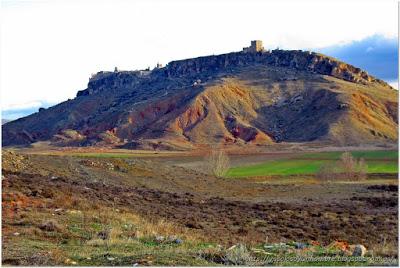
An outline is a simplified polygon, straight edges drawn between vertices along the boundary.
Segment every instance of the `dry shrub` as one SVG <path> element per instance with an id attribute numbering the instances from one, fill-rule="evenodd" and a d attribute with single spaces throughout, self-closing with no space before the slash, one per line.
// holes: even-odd
<path id="1" fill-rule="evenodd" d="M 41 224 L 39 227 L 41 230 L 51 232 L 57 231 L 61 231 L 63 228 L 57 222 L 53 220 L 49 220 Z"/>
<path id="2" fill-rule="evenodd" d="M 261 262 L 251 255 L 251 252 L 244 245 L 240 244 L 239 244 L 228 250 L 223 258 L 225 266 L 226 265 L 233 266 L 257 266 L 261 265 Z"/>
<path id="3" fill-rule="evenodd" d="M 39 228 L 35 227 L 30 227 L 25 229 L 24 230 L 24 234 L 25 234 L 30 237 L 36 236 L 40 236 L 42 235 L 42 231 Z"/>
<path id="4" fill-rule="evenodd" d="M 54 248 L 49 251 L 51 258 L 56 264 L 63 263 L 66 258 L 66 256 L 65 252 L 58 248 Z"/>
<path id="5" fill-rule="evenodd" d="M 352 181 L 357 180 L 362 180 L 367 178 L 368 167 L 363 158 L 359 159 L 354 158 L 350 152 L 344 152 L 341 156 L 339 161 L 335 163 L 329 163 L 321 165 L 320 169 L 316 172 L 316 178 L 322 181 L 327 181 L 339 179 Z"/>
<path id="6" fill-rule="evenodd" d="M 346 152 L 341 155 L 339 163 L 342 171 L 341 174 L 344 180 L 357 180 L 366 179 L 368 167 L 367 166 L 364 159 L 362 158 L 358 160 L 354 158 L 350 152 Z"/>
<path id="7" fill-rule="evenodd" d="M 224 151 L 220 149 L 221 150 L 213 150 L 206 155 L 205 160 L 205 168 L 208 173 L 213 175 L 217 177 L 223 177 L 228 172 L 230 165 L 230 161 L 228 156 Z"/>
<path id="8" fill-rule="evenodd" d="M 321 181 L 328 182 L 335 178 L 335 177 L 337 173 L 337 168 L 335 164 L 336 163 L 328 163 L 321 165 L 321 166 L 318 171 L 317 170 L 316 177 Z"/>
<path id="9" fill-rule="evenodd" d="M 398 241 L 393 239 L 389 241 L 388 240 L 386 236 L 382 235 L 380 243 L 372 245 L 368 251 L 370 252 L 372 256 L 389 257 L 393 257 L 397 258 L 398 256 Z"/>
<path id="10" fill-rule="evenodd" d="M 67 192 L 58 194 L 52 203 L 54 207 L 69 209 L 85 209 L 91 206 L 91 204 L 87 202 L 82 201 L 80 198 L 73 195 L 72 191 L 65 190 Z"/>
<path id="11" fill-rule="evenodd" d="M 104 240 L 100 239 L 94 239 L 86 241 L 86 245 L 91 246 L 97 247 L 106 245 L 108 243 Z"/>
<path id="12" fill-rule="evenodd" d="M 123 238 L 123 232 L 120 226 L 118 225 L 113 225 L 111 229 L 109 235 L 109 239 L 112 244 L 117 242 Z"/>

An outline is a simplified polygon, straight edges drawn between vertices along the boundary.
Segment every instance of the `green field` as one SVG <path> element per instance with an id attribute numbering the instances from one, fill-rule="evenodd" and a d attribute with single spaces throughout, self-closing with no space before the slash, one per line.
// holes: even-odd
<path id="1" fill-rule="evenodd" d="M 325 152 L 321 153 L 308 153 L 284 159 L 272 160 L 258 164 L 234 167 L 229 170 L 227 174 L 228 177 L 248 177 L 274 175 L 288 175 L 315 174 L 323 164 L 337 161 L 343 152 Z M 368 173 L 398 173 L 398 151 L 357 151 L 355 152 L 351 152 L 355 158 L 364 158 L 368 166 Z"/>

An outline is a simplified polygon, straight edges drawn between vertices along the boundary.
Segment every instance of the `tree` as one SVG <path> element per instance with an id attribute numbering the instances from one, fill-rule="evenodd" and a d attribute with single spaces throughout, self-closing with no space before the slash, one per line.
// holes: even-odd
<path id="1" fill-rule="evenodd" d="M 368 166 L 366 164 L 364 159 L 362 158 L 358 160 L 354 158 L 350 152 L 346 152 L 341 155 L 340 160 L 340 165 L 342 168 L 342 173 L 344 177 L 343 179 L 351 180 L 356 179 L 366 179 L 367 175 Z"/>
<path id="2" fill-rule="evenodd" d="M 366 179 L 367 177 L 368 167 L 364 159 L 362 157 L 358 162 L 357 169 L 358 179 Z"/>
<path id="3" fill-rule="evenodd" d="M 316 174 L 316 178 L 321 181 L 342 180 L 361 180 L 367 178 L 368 166 L 363 158 L 359 159 L 355 159 L 350 152 L 344 152 L 340 157 L 339 161 L 332 163 L 326 163 L 322 165 L 319 169 Z"/>
<path id="4" fill-rule="evenodd" d="M 350 152 L 345 152 L 341 155 L 340 160 L 340 165 L 341 165 L 344 178 L 345 179 L 350 179 L 354 178 L 355 174 L 356 160 L 355 160 Z"/>
<path id="5" fill-rule="evenodd" d="M 220 149 L 221 150 L 213 150 L 209 153 L 207 155 L 205 158 L 205 164 L 207 172 L 217 177 L 222 177 L 226 174 L 229 169 L 230 165 L 230 161 L 228 156 L 224 151 Z"/>
<path id="6" fill-rule="evenodd" d="M 337 169 L 335 163 L 326 163 L 321 165 L 316 174 L 316 178 L 320 180 L 320 181 L 327 182 L 333 180 L 337 178 Z"/>

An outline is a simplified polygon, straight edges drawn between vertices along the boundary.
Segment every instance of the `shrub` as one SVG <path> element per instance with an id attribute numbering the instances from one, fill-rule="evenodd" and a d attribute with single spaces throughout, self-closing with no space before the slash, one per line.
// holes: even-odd
<path id="1" fill-rule="evenodd" d="M 250 252 L 244 245 L 240 244 L 239 244 L 228 250 L 223 258 L 225 266 L 226 265 L 253 266 L 260 265 L 259 261 L 253 256 L 252 256 Z"/>
<path id="2" fill-rule="evenodd" d="M 213 150 L 206 156 L 205 161 L 205 167 L 207 172 L 217 177 L 222 177 L 226 174 L 229 169 L 230 165 L 230 161 L 228 155 L 222 150 Z"/>
<path id="3" fill-rule="evenodd" d="M 368 167 L 363 158 L 362 158 L 358 161 L 357 170 L 358 178 L 361 179 L 366 179 L 367 177 Z"/>
<path id="4" fill-rule="evenodd" d="M 59 231 L 63 230 L 62 229 L 62 228 L 57 222 L 53 220 L 49 220 L 41 224 L 39 227 L 42 230 L 50 232 Z"/>
<path id="5" fill-rule="evenodd" d="M 367 175 L 368 167 L 363 158 L 358 160 L 354 158 L 350 152 L 344 152 L 341 156 L 339 161 L 335 163 L 329 163 L 321 165 L 319 169 L 316 174 L 316 178 L 322 181 L 329 181 L 334 179 L 351 180 L 359 180 L 366 179 Z"/>
<path id="6" fill-rule="evenodd" d="M 345 152 L 341 155 L 340 160 L 340 164 L 342 169 L 342 173 L 345 178 L 346 179 L 350 179 L 355 177 L 356 168 L 357 162 L 358 161 L 354 159 L 350 152 Z"/>
<path id="7" fill-rule="evenodd" d="M 329 181 L 336 178 L 337 176 L 337 168 L 335 164 L 336 163 L 328 163 L 321 165 L 321 166 L 317 172 L 316 175 L 317 178 L 322 181 Z"/>

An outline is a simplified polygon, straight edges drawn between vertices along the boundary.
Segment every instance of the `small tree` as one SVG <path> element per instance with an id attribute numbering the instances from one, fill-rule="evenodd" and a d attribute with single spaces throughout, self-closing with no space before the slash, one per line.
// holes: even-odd
<path id="1" fill-rule="evenodd" d="M 217 177 L 222 177 L 226 174 L 229 169 L 230 165 L 230 161 L 228 155 L 222 150 L 213 150 L 206 156 L 205 161 L 206 169 L 208 173 L 212 174 Z"/>
<path id="2" fill-rule="evenodd" d="M 350 152 L 345 152 L 341 155 L 340 160 L 340 165 L 342 168 L 342 173 L 344 177 L 343 179 L 352 179 L 355 177 L 355 173 L 356 169 L 357 161 L 355 160 Z"/>
<path id="3" fill-rule="evenodd" d="M 316 174 L 316 178 L 321 181 L 325 182 L 333 180 L 337 178 L 337 169 L 334 163 L 326 163 L 322 165 L 321 165 Z"/>
<path id="4" fill-rule="evenodd" d="M 358 160 L 354 158 L 353 157 L 350 152 L 346 152 L 341 155 L 340 161 L 340 165 L 342 169 L 342 175 L 345 177 L 342 179 L 353 180 L 366 179 L 367 175 L 368 167 L 363 158 L 362 158 Z"/>
<path id="5" fill-rule="evenodd" d="M 368 167 L 364 159 L 362 158 L 358 161 L 357 170 L 358 179 L 362 180 L 367 178 Z"/>
<path id="6" fill-rule="evenodd" d="M 353 157 L 351 153 L 346 152 L 341 155 L 340 160 L 334 163 L 327 163 L 322 165 L 319 169 L 316 174 L 316 178 L 321 181 L 327 181 L 339 179 L 344 180 L 359 180 L 366 179 L 367 175 L 368 167 L 363 158 L 358 160 Z"/>

